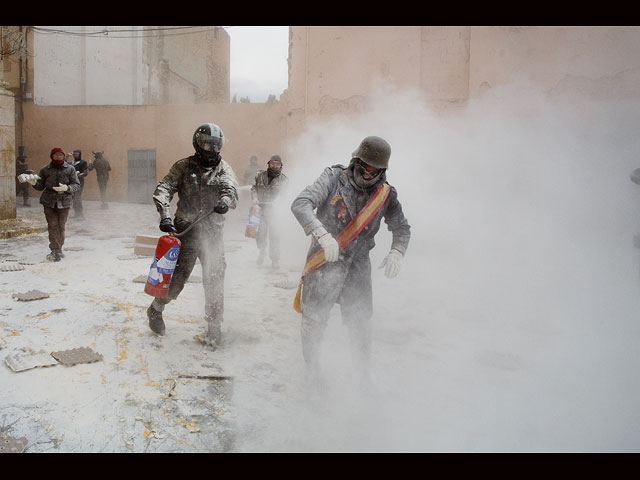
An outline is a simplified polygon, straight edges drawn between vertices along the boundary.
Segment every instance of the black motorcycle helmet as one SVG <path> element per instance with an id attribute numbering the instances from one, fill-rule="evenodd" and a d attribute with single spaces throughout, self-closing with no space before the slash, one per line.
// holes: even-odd
<path id="1" fill-rule="evenodd" d="M 224 135 L 221 129 L 218 125 L 211 123 L 206 123 L 199 126 L 194 133 L 193 138 L 193 146 L 198 157 L 204 166 L 210 167 L 219 165 L 220 160 L 220 152 L 224 144 Z"/>

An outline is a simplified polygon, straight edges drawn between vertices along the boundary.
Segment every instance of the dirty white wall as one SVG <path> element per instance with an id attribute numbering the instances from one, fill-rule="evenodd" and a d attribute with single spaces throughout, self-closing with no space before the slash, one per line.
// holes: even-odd
<path id="1" fill-rule="evenodd" d="M 14 218 L 16 217 L 16 198 L 15 175 L 15 128 L 14 105 L 14 94 L 0 86 L 0 220 Z"/>
<path id="2" fill-rule="evenodd" d="M 172 103 L 204 103 L 222 101 L 229 102 L 229 39 L 226 31 L 216 27 L 204 27 L 202 33 L 187 35 L 171 35 L 170 40 L 165 36 L 153 34 L 143 29 L 152 27 L 132 27 L 118 26 L 116 30 L 133 29 L 139 32 L 95 36 L 86 35 L 53 34 L 36 31 L 34 35 L 34 102 L 39 105 L 134 105 Z M 60 27 L 46 26 L 47 30 L 56 28 L 71 31 L 94 32 L 103 27 Z"/>

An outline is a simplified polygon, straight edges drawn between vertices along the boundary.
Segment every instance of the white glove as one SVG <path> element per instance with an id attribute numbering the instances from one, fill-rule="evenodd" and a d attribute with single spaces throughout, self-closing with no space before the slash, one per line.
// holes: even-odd
<path id="1" fill-rule="evenodd" d="M 66 192 L 68 189 L 69 188 L 68 185 L 63 184 L 59 183 L 58 187 L 52 187 L 54 190 L 60 193 Z"/>
<path id="2" fill-rule="evenodd" d="M 384 273 L 387 278 L 393 278 L 399 273 L 401 261 L 404 256 L 397 250 L 391 249 L 389 253 L 385 258 L 381 264 L 379 268 L 386 267 Z"/>
<path id="3" fill-rule="evenodd" d="M 17 176 L 20 183 L 23 183 L 27 182 L 31 184 L 31 185 L 35 185 L 40 178 L 38 175 L 34 174 L 21 174 Z"/>
<path id="4" fill-rule="evenodd" d="M 331 234 L 327 232 L 317 240 L 323 249 L 325 258 L 327 262 L 334 262 L 338 260 L 339 254 L 339 247 L 338 243 L 335 239 Z"/>

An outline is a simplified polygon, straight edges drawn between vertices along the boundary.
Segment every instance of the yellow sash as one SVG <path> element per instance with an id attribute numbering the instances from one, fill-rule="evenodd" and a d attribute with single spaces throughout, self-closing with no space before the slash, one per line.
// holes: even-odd
<path id="1" fill-rule="evenodd" d="M 338 235 L 336 238 L 340 250 L 347 246 L 364 228 L 377 213 L 384 203 L 388 196 L 390 191 L 390 187 L 387 183 L 383 183 L 363 208 Z M 302 313 L 300 306 L 300 302 L 303 280 L 305 275 L 321 266 L 325 261 L 324 251 L 321 247 L 320 249 L 307 258 L 303 271 L 297 292 L 294 299 L 293 307 L 298 313 Z"/>

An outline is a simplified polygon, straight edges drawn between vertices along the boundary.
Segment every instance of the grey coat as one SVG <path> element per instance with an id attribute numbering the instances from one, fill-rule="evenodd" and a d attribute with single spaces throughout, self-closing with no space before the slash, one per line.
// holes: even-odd
<path id="1" fill-rule="evenodd" d="M 40 170 L 39 175 L 40 179 L 33 186 L 35 190 L 43 191 L 40 198 L 40 203 L 47 207 L 56 208 L 70 208 L 72 204 L 73 193 L 79 190 L 81 186 L 77 174 L 76 169 L 70 164 L 63 162 L 62 166 L 55 166 L 51 164 L 46 165 Z M 60 183 L 70 186 L 66 192 L 60 193 L 54 190 L 53 187 L 57 187 Z"/>
<path id="2" fill-rule="evenodd" d="M 341 251 L 338 261 L 324 264 L 304 277 L 301 304 L 303 314 L 312 320 L 323 322 L 327 320 L 331 306 L 340 302 L 344 316 L 370 318 L 372 314 L 371 266 L 368 252 L 375 246 L 374 238 L 383 219 L 392 233 L 392 248 L 399 250 L 404 255 L 407 249 L 410 237 L 410 227 L 403 213 L 396 189 L 391 186 L 390 193 L 381 208 L 355 239 Z M 340 233 L 376 191 L 357 191 L 348 180 L 346 166 L 337 165 L 326 168 L 314 183 L 303 190 L 292 203 L 291 210 L 308 236 L 320 224 L 335 237 Z M 313 237 L 308 256 L 321 248 Z"/>

